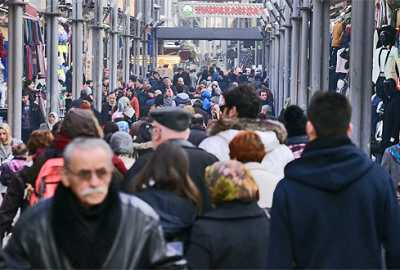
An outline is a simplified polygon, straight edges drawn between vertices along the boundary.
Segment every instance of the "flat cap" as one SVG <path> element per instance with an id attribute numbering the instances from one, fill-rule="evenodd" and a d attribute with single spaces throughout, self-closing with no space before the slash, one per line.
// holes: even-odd
<path id="1" fill-rule="evenodd" d="M 162 125 L 173 130 L 179 131 L 183 131 L 189 128 L 190 123 L 192 118 L 192 113 L 189 111 L 174 107 L 165 107 L 150 112 L 150 117 L 151 117 L 156 121 Z"/>

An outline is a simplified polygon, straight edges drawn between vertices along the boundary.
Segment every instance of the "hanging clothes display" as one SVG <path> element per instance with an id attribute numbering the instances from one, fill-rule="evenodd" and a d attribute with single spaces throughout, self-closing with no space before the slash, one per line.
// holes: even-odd
<path id="1" fill-rule="evenodd" d="M 376 12 L 375 14 L 376 28 L 380 28 L 384 26 L 385 25 L 391 25 L 391 27 L 393 22 L 394 24 L 393 16 L 393 12 L 391 6 L 389 5 L 393 2 L 389 0 L 379 0 L 376 4 Z"/>
<path id="2" fill-rule="evenodd" d="M 40 78 L 46 78 L 45 54 L 44 53 L 43 38 L 41 30 L 40 23 L 36 21 L 28 19 L 24 19 L 24 76 L 28 79 L 32 79 L 37 76 Z"/>
<path id="3" fill-rule="evenodd" d="M 0 54 L 1 62 L 4 68 L 3 71 L 3 81 L 6 82 L 7 82 L 7 53 L 8 45 L 2 32 L 0 28 Z"/>

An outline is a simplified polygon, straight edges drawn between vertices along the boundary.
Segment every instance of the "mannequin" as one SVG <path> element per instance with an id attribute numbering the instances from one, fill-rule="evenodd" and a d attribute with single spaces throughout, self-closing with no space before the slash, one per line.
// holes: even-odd
<path id="1" fill-rule="evenodd" d="M 376 86 L 376 93 L 383 101 L 385 105 L 387 101 L 386 95 L 383 89 L 383 82 L 387 79 L 392 79 L 397 80 L 398 76 L 399 78 L 400 65 L 398 57 L 398 49 L 391 44 L 391 34 L 387 31 L 382 31 L 379 36 L 382 47 L 376 49 L 374 53 L 373 70 L 373 75 L 372 80 Z"/>
<path id="2" fill-rule="evenodd" d="M 392 79 L 383 81 L 383 89 L 386 95 L 387 99 L 387 104 L 385 105 L 383 126 L 382 141 L 381 146 L 382 144 L 382 151 L 385 151 L 386 148 L 399 143 L 400 119 L 400 91 L 397 90 L 395 81 Z"/>

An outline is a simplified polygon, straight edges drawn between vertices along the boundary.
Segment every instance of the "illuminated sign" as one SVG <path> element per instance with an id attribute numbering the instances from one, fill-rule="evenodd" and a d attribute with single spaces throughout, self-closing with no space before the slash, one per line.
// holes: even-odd
<path id="1" fill-rule="evenodd" d="M 179 3 L 179 11 L 181 16 L 190 17 L 225 17 L 248 18 L 255 18 L 260 17 L 263 11 L 263 4 L 240 4 L 212 3 Z"/>

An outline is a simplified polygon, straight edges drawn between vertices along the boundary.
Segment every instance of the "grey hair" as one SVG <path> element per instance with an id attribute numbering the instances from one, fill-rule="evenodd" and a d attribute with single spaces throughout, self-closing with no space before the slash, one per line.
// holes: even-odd
<path id="1" fill-rule="evenodd" d="M 268 114 L 272 114 L 272 109 L 270 105 L 263 105 L 262 108 L 263 111 L 264 109 L 267 113 Z"/>
<path id="2" fill-rule="evenodd" d="M 171 79 L 170 78 L 166 78 L 165 81 L 168 82 L 166 81 L 171 81 Z"/>
<path id="3" fill-rule="evenodd" d="M 109 145 L 102 139 L 96 138 L 82 137 L 78 137 L 73 140 L 68 144 L 64 150 L 63 154 L 64 162 L 64 168 L 68 168 L 72 160 L 72 152 L 77 148 L 85 150 L 90 150 L 97 147 L 101 147 L 106 151 L 109 162 L 112 166 L 113 162 L 112 160 L 113 158 L 113 153 Z"/>

